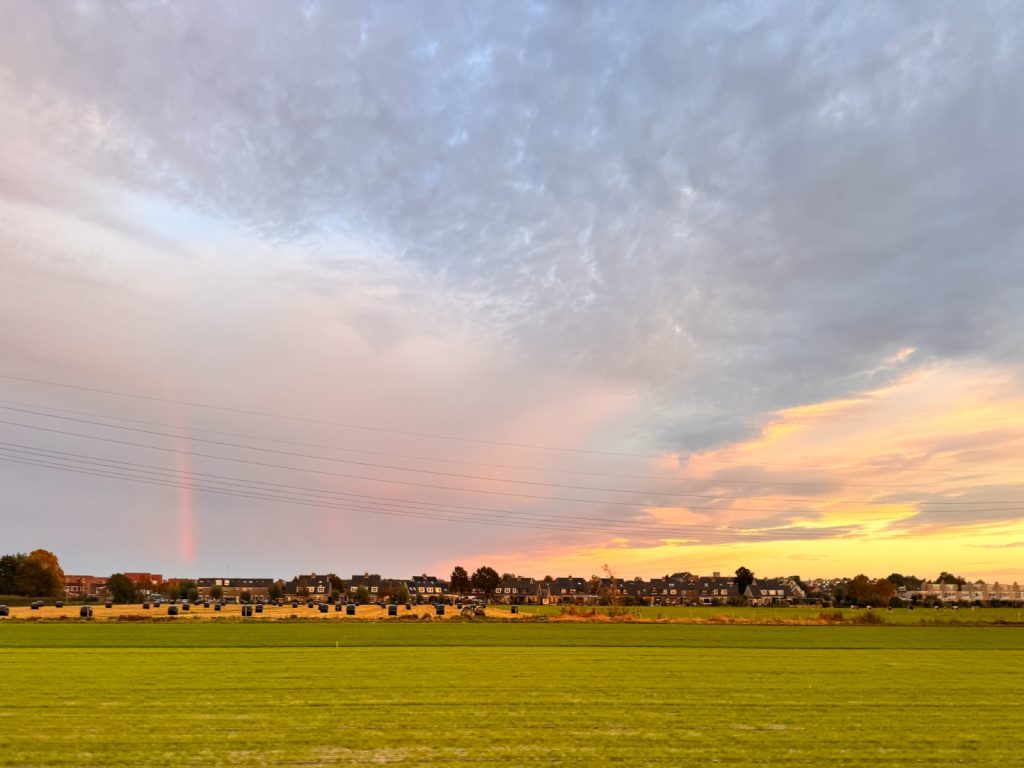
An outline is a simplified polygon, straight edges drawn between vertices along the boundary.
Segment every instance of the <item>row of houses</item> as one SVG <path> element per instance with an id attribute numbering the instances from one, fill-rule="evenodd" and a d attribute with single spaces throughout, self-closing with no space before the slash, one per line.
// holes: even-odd
<path id="1" fill-rule="evenodd" d="M 917 600 L 923 602 L 929 599 L 945 603 L 968 603 L 973 604 L 999 602 L 1017 603 L 1024 602 L 1024 590 L 1018 583 L 1004 584 L 997 582 L 989 583 L 978 581 L 973 583 L 955 584 L 924 582 L 919 590 L 900 590 L 900 597 L 907 600 Z"/>
<path id="2" fill-rule="evenodd" d="M 793 604 L 807 597 L 793 579 L 756 579 L 741 590 L 736 578 L 717 573 L 703 577 L 687 573 L 679 573 L 656 579 L 633 579 L 561 577 L 541 580 L 519 576 L 504 576 L 490 595 L 477 592 L 476 596 L 507 604 L 593 604 L 603 602 L 630 602 L 635 604 L 702 605 L 724 604 L 741 599 L 754 604 Z M 425 574 L 406 579 L 394 579 L 366 573 L 343 579 L 333 574 L 301 574 L 288 581 L 265 578 L 234 578 L 164 579 L 159 574 L 125 573 L 137 586 L 145 590 L 159 591 L 167 585 L 177 586 L 186 581 L 194 586 L 202 597 L 209 597 L 215 588 L 224 598 L 236 599 L 246 594 L 255 600 L 271 598 L 329 600 L 333 597 L 352 600 L 362 588 L 370 602 L 385 602 L 400 594 L 417 603 L 453 597 L 449 581 Z M 66 576 L 65 591 L 69 597 L 105 597 L 106 578 L 87 576 Z"/>
<path id="3" fill-rule="evenodd" d="M 654 579 L 583 578 L 568 576 L 539 580 L 521 576 L 505 576 L 490 595 L 476 595 L 507 604 L 589 604 L 615 602 L 660 605 L 715 605 L 741 601 L 756 605 L 789 605 L 811 601 L 798 578 L 755 579 L 741 588 L 736 577 L 715 572 L 710 577 L 681 572 Z M 333 597 L 352 600 L 363 588 L 370 602 L 385 602 L 399 595 L 418 603 L 453 597 L 449 582 L 424 574 L 407 579 L 394 579 L 366 573 L 343 579 L 333 574 L 304 574 L 287 581 L 270 578 L 234 578 L 164 579 L 160 573 L 131 572 L 124 574 L 143 591 L 159 591 L 167 585 L 194 584 L 202 597 L 209 597 L 216 587 L 224 598 L 236 599 L 246 594 L 257 600 L 280 596 L 289 599 L 329 600 Z M 978 582 L 963 584 L 924 582 L 919 589 L 898 589 L 898 597 L 908 602 L 979 603 L 1024 603 L 1024 590 L 1018 583 Z M 67 575 L 65 579 L 65 592 L 69 598 L 92 597 L 102 599 L 106 594 L 106 577 Z"/>

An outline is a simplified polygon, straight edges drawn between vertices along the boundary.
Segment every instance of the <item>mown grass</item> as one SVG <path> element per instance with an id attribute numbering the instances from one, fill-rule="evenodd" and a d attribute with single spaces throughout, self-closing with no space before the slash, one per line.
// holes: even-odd
<path id="1" fill-rule="evenodd" d="M 1024 630 L 1012 627 L 730 626 L 661 624 L 439 623 L 236 624 L 199 622 L 172 624 L 0 624 L 0 765 L 393 765 L 426 766 L 533 765 L 932 766 L 1017 764 L 1024 751 Z"/>

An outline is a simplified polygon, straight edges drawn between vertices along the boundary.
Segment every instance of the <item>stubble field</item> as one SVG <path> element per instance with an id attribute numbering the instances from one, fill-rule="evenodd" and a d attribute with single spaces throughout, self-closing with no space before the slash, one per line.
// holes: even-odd
<path id="1" fill-rule="evenodd" d="M 49 623 L 0 623 L 0 765 L 38 766 L 215 765 L 391 765 L 414 766 L 545 765 L 974 766 L 1019 764 L 1024 747 L 1024 630 L 1015 627 L 941 626 L 716 626 L 712 625 L 500 622 L 324 622 Z"/>

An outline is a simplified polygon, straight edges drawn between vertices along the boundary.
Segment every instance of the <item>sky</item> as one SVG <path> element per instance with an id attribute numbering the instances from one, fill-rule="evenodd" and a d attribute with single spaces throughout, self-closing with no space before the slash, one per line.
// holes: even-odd
<path id="1" fill-rule="evenodd" d="M 181 577 L 449 573 L 455 564 L 532 575 L 651 577 L 680 571 L 822 576 L 959 573 L 973 579 L 1024 581 L 1024 209 L 1024 18 L 1006 3 L 550 3 L 0 2 L 0 550 L 53 549 L 67 573 L 154 572 Z"/>

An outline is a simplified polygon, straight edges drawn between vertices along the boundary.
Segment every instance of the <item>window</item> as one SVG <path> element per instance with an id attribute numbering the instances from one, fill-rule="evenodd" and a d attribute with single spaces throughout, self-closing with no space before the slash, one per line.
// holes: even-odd
<path id="1" fill-rule="evenodd" d="M 378 587 L 374 586 L 375 587 L 371 587 L 370 590 L 373 593 L 377 593 L 378 591 Z"/>

